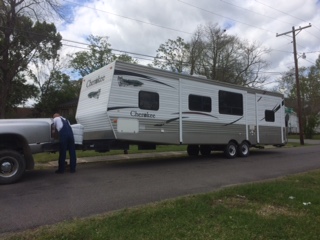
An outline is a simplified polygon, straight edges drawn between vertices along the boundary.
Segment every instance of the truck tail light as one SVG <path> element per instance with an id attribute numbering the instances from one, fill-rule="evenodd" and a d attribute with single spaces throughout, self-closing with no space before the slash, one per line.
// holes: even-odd
<path id="1" fill-rule="evenodd" d="M 56 129 L 53 123 L 51 125 L 51 138 L 54 139 L 58 139 L 58 134 Z"/>

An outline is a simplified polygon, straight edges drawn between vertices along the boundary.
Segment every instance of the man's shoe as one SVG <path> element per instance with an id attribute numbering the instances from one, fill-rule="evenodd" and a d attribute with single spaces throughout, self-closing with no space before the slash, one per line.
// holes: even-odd
<path id="1" fill-rule="evenodd" d="M 58 170 L 56 170 L 55 173 L 58 174 L 63 174 L 65 172 Z"/>
<path id="2" fill-rule="evenodd" d="M 75 173 L 77 171 L 74 170 L 70 170 L 70 173 Z"/>

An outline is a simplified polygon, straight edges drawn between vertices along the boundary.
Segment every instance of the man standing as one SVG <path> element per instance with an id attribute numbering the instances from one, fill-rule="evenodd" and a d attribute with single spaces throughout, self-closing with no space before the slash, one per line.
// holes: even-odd
<path id="1" fill-rule="evenodd" d="M 59 159 L 58 163 L 59 167 L 57 168 L 59 169 L 54 172 L 59 174 L 64 173 L 65 169 L 66 152 L 69 150 L 70 162 L 70 172 L 75 174 L 76 170 L 76 164 L 77 158 L 76 160 L 75 144 L 74 137 L 72 129 L 68 120 L 62 117 L 59 113 L 55 113 L 53 116 L 53 120 L 55 128 L 58 130 L 59 134 Z"/>

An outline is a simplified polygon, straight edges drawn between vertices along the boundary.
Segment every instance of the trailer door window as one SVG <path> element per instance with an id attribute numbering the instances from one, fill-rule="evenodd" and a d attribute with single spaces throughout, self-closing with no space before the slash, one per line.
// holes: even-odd
<path id="1" fill-rule="evenodd" d="M 265 110 L 265 121 L 268 122 L 274 122 L 275 120 L 275 112 L 272 110 Z"/>
<path id="2" fill-rule="evenodd" d="M 139 107 L 140 109 L 149 110 L 158 110 L 159 108 L 159 94 L 154 92 L 140 91 L 139 94 Z"/>
<path id="3" fill-rule="evenodd" d="M 242 116 L 243 114 L 243 98 L 242 94 L 238 93 L 224 91 L 220 90 L 219 93 L 219 112 L 220 114 L 237 115 Z"/>
<path id="4" fill-rule="evenodd" d="M 211 98 L 209 97 L 194 95 L 189 95 L 189 110 L 198 111 L 207 112 L 211 112 L 212 107 L 211 106 Z"/>

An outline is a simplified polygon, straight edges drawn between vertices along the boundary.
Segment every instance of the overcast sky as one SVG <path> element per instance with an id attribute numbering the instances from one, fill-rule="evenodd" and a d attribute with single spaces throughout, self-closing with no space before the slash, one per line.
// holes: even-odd
<path id="1" fill-rule="evenodd" d="M 61 0 L 63 4 L 68 5 L 72 19 L 69 23 L 64 22 L 56 26 L 64 39 L 85 43 L 89 34 L 104 36 L 108 36 L 111 48 L 151 56 L 155 56 L 160 45 L 169 39 L 173 40 L 181 36 L 185 41 L 189 41 L 197 26 L 209 23 L 218 24 L 221 28 L 226 29 L 226 34 L 235 35 L 247 41 L 260 43 L 264 46 L 273 50 L 266 56 L 271 65 L 267 71 L 270 76 L 269 83 L 281 76 L 277 73 L 285 71 L 294 66 L 292 35 L 275 37 L 279 34 L 291 31 L 293 26 L 297 28 L 308 26 L 310 22 L 312 26 L 301 31 L 297 36 L 297 50 L 301 56 L 305 52 L 307 59 L 299 58 L 299 66 L 309 66 L 314 63 L 320 52 L 320 0 L 314 0 L 231 0 L 94 0 L 90 1 L 78 0 Z M 84 45 L 64 41 L 64 51 L 70 53 L 83 50 Z M 144 64 L 152 63 L 140 58 L 139 63 Z M 139 56 L 145 59 L 150 58 Z"/>

